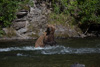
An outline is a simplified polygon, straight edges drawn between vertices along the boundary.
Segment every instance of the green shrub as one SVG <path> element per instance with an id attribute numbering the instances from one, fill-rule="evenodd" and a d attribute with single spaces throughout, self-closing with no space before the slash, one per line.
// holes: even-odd
<path id="1" fill-rule="evenodd" d="M 19 10 L 21 9 L 25 9 L 29 10 L 29 8 L 25 7 L 27 4 L 31 4 L 33 3 L 29 1 L 31 0 L 22 0 L 24 1 L 18 0 L 0 0 L 0 26 L 2 23 L 2 26 L 6 26 L 6 27 L 10 25 L 11 23 L 16 17 L 15 13 Z"/>
<path id="2" fill-rule="evenodd" d="M 30 0 L 0 0 L 0 35 L 1 37 L 4 32 L 2 31 L 2 27 L 6 27 L 10 26 L 12 21 L 16 18 L 16 12 L 18 12 L 20 10 L 24 9 L 29 11 L 29 7 L 26 5 L 30 5 L 33 6 L 33 2 Z"/>
<path id="3" fill-rule="evenodd" d="M 0 25 L 0 37 L 2 37 L 4 33 Z"/>
<path id="4" fill-rule="evenodd" d="M 100 23 L 100 0 L 52 0 L 52 4 L 55 5 L 53 7 L 53 11 L 57 14 L 63 13 L 67 15 L 69 15 L 75 18 L 76 19 L 76 23 L 79 24 L 89 24 L 87 25 L 94 23 Z"/>
<path id="5" fill-rule="evenodd" d="M 15 14 L 17 7 L 17 1 L 9 0 L 0 0 L 0 23 L 1 23 L 5 26 L 6 26 L 10 25 L 12 20 L 16 18 Z"/>

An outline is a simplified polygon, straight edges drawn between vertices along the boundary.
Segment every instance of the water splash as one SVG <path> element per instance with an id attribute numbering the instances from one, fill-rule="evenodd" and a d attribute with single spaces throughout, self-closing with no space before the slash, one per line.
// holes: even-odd
<path id="1" fill-rule="evenodd" d="M 29 56 L 29 55 L 21 53 L 17 53 L 17 56 Z"/>
<path id="2" fill-rule="evenodd" d="M 32 46 L 28 46 L 18 47 L 14 47 L 4 48 L 0 48 L 0 52 L 4 52 L 15 51 L 32 51 L 36 52 L 40 54 L 77 54 L 90 53 L 100 53 L 100 48 L 76 48 L 66 47 L 58 45 L 59 46 L 47 46 L 43 48 L 40 47 L 36 48 Z M 16 55 L 19 56 L 21 56 L 21 54 Z"/>
<path id="3" fill-rule="evenodd" d="M 61 46 L 57 46 L 57 47 L 50 49 L 46 50 L 42 50 L 42 54 L 77 54 L 90 53 L 100 53 L 100 48 L 73 48 Z"/>

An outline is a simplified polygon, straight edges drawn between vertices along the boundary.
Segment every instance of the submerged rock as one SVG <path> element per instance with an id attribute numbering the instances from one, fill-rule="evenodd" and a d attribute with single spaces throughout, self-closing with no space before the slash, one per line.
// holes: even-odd
<path id="1" fill-rule="evenodd" d="M 85 67 L 85 65 L 83 64 L 76 63 L 72 65 L 70 66 L 72 67 Z"/>

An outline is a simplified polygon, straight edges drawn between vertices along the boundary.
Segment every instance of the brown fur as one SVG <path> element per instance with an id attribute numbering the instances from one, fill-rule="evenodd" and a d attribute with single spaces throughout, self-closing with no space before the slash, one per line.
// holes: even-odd
<path id="1" fill-rule="evenodd" d="M 55 27 L 52 25 L 47 25 L 47 29 L 44 33 L 44 34 L 40 36 L 37 40 L 35 44 L 35 47 L 43 47 L 47 45 L 51 45 L 51 46 L 55 44 L 57 42 L 54 41 L 54 37 Z"/>

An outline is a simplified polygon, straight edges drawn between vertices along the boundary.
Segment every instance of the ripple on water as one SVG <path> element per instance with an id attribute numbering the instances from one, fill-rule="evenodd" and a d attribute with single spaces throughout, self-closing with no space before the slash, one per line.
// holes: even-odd
<path id="1" fill-rule="evenodd" d="M 15 51 L 34 51 L 39 53 L 42 54 L 77 54 L 90 53 L 100 53 L 100 48 L 76 48 L 66 47 L 58 45 L 59 46 L 47 46 L 43 48 L 40 47 L 36 48 L 32 46 L 28 46 L 18 47 L 14 47 L 4 48 L 0 48 L 0 52 L 4 52 Z M 17 56 L 21 56 L 23 54 L 18 53 Z M 38 52 L 38 51 L 39 51 L 40 52 Z"/>

